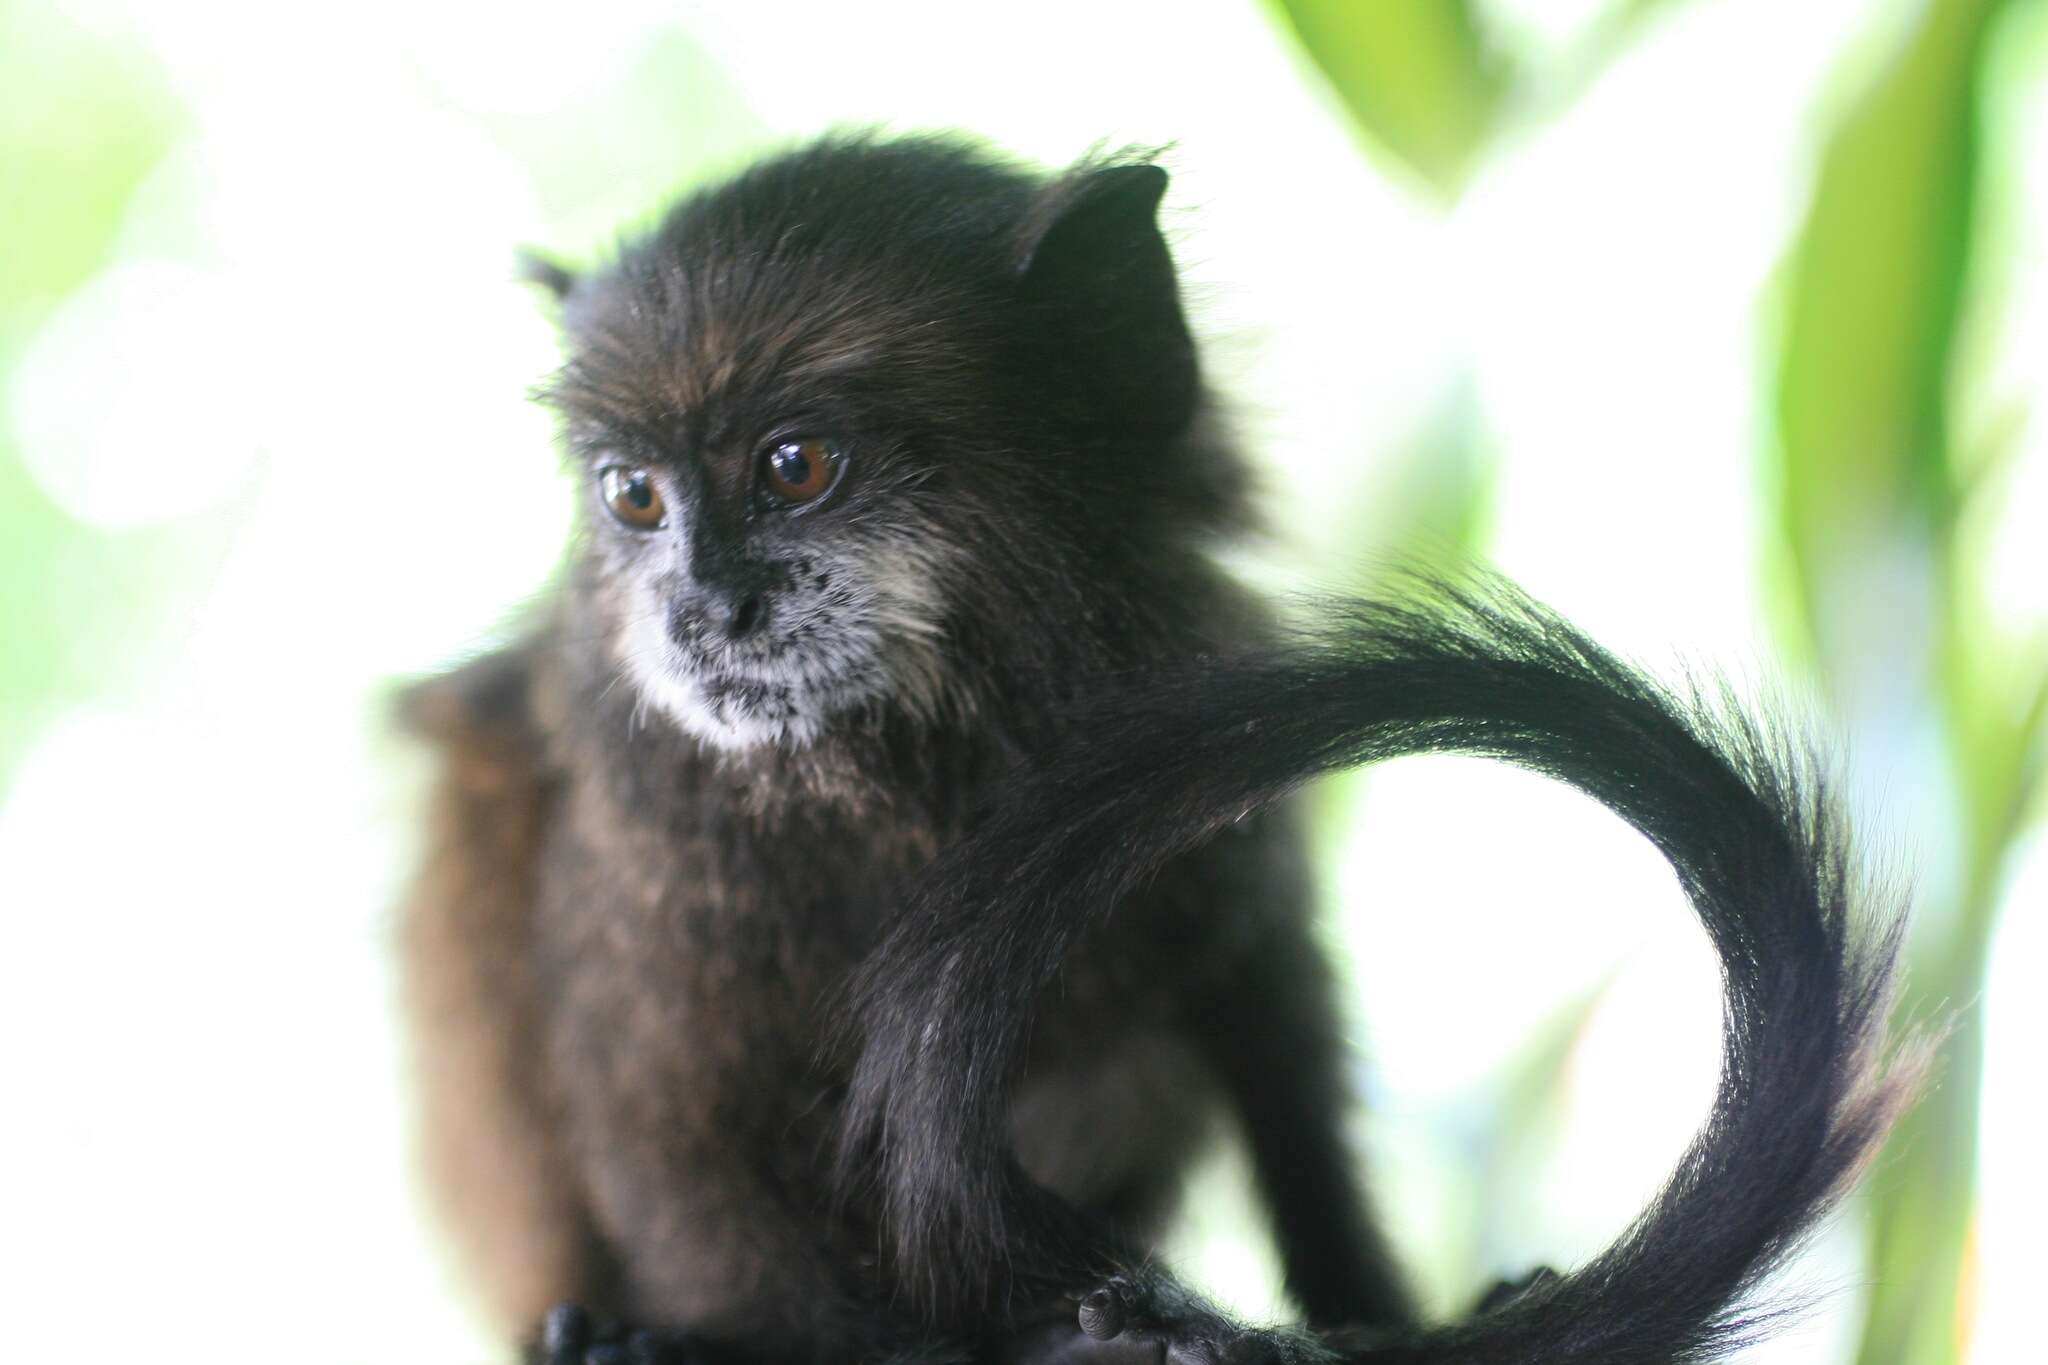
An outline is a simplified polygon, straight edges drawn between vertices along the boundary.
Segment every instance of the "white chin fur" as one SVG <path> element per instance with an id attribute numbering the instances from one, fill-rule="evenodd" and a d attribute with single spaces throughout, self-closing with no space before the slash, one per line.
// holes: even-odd
<path id="1" fill-rule="evenodd" d="M 804 748 L 816 740 L 834 716 L 867 699 L 872 689 L 811 678 L 800 668 L 772 681 L 776 695 L 753 704 L 707 689 L 685 664 L 658 624 L 648 621 L 624 640 L 621 653 L 631 681 L 646 704 L 671 720 L 688 735 L 719 751 L 738 753 L 765 747 Z"/>
<path id="2" fill-rule="evenodd" d="M 669 637 L 666 604 L 639 584 L 615 640 L 615 652 L 643 703 L 710 748 L 733 754 L 770 747 L 801 749 L 818 740 L 840 718 L 881 698 L 910 715 L 932 718 L 943 711 L 948 694 L 941 645 L 943 562 L 929 545 L 892 543 L 835 559 L 819 557 L 796 562 L 795 575 L 811 589 L 777 603 L 778 618 L 804 626 L 800 648 L 783 647 L 771 660 L 757 655 L 707 668 Z"/>
<path id="3" fill-rule="evenodd" d="M 764 747 L 803 748 L 815 740 L 823 728 L 823 718 L 796 712 L 774 718 L 707 697 L 690 681 L 659 670 L 635 677 L 643 698 L 688 734 L 715 749 L 736 753 Z"/>

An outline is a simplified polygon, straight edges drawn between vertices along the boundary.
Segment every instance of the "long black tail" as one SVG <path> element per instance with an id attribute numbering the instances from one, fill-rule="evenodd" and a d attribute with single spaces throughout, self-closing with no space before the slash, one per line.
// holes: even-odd
<path id="1" fill-rule="evenodd" d="M 1900 915 L 1863 904 L 1841 828 L 1811 756 L 1718 698 L 1673 696 L 1510 587 L 1423 584 L 1402 603 L 1346 603 L 1321 634 L 1280 649 L 1195 663 L 1093 702 L 1076 720 L 1077 743 L 1020 782 L 971 839 L 942 858 L 861 984 L 865 1043 L 846 1111 L 848 1168 L 879 1180 L 892 1251 L 911 1291 L 939 1309 L 987 1299 L 991 1282 L 1048 1223 L 1016 1212 L 1044 1205 L 1007 1158 L 1006 1093 L 1034 1004 L 1079 934 L 1169 859 L 1318 775 L 1403 754 L 1446 752 L 1494 757 L 1550 775 L 1595 797 L 1647 836 L 1668 857 L 1720 956 L 1725 982 L 1725 1058 L 1712 1114 L 1654 1203 L 1614 1245 L 1580 1270 L 1471 1322 L 1426 1331 L 1373 1360 L 1641 1365 L 1708 1360 L 1760 1331 L 1771 1315 L 1749 1301 L 1871 1155 L 1912 1089 L 1914 1068 L 1881 1059 Z"/>

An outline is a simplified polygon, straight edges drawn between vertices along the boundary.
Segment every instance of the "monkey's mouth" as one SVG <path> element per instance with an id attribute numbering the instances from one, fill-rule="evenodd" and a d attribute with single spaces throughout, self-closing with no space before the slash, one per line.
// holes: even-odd
<path id="1" fill-rule="evenodd" d="M 793 713 L 798 703 L 798 688 L 791 679 L 755 676 L 712 668 L 699 668 L 688 675 L 690 684 L 713 710 L 732 716 L 755 716 L 778 713 Z"/>
<path id="2" fill-rule="evenodd" d="M 816 686 L 799 673 L 739 668 L 731 660 L 714 660 L 677 648 L 671 641 L 657 662 L 642 655 L 639 680 L 642 694 L 691 734 L 724 750 L 742 750 L 766 744 L 803 744 L 816 737 L 825 718 Z"/>
<path id="3" fill-rule="evenodd" d="M 874 631 L 861 617 L 834 600 L 780 592 L 763 598 L 760 619 L 746 622 L 679 610 L 676 598 L 656 596 L 620 637 L 620 658 L 646 701 L 675 721 L 684 731 L 721 750 L 738 751 L 764 746 L 801 747 L 819 738 L 839 717 L 864 706 L 888 690 Z"/>
<path id="4" fill-rule="evenodd" d="M 633 658 L 643 694 L 693 735 L 725 750 L 740 750 L 763 745 L 802 746 L 818 738 L 838 715 L 871 697 L 875 689 L 860 666 L 863 656 L 855 640 L 841 640 L 832 648 L 814 639 L 760 639 L 689 646 L 665 634 L 658 649 L 634 651 Z"/>
<path id="5" fill-rule="evenodd" d="M 820 665 L 792 641 L 772 636 L 735 642 L 671 635 L 664 653 L 668 664 L 679 681 L 710 697 L 726 698 L 740 704 L 794 691 L 799 682 L 818 680 Z"/>

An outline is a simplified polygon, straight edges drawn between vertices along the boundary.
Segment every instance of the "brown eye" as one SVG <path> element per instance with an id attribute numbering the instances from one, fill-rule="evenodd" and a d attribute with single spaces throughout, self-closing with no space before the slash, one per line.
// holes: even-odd
<path id="1" fill-rule="evenodd" d="M 662 524 L 665 514 L 664 504 L 657 488 L 645 469 L 613 467 L 603 470 L 600 476 L 600 489 L 608 509 L 619 522 L 635 530 L 651 530 Z"/>
<path id="2" fill-rule="evenodd" d="M 793 505 L 814 501 L 834 485 L 844 461 L 843 454 L 836 445 L 822 439 L 811 438 L 781 443 L 763 452 L 761 482 L 766 494 L 779 504 Z"/>

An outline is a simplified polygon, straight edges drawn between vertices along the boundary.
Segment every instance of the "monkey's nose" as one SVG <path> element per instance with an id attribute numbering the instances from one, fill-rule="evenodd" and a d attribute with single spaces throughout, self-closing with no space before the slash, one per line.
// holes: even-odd
<path id="1" fill-rule="evenodd" d="M 737 642 L 762 632 L 770 615 L 766 598 L 758 593 L 733 593 L 709 592 L 693 595 L 671 605 L 669 616 L 669 631 L 676 642 L 687 645 L 717 641 Z"/>
<path id="2" fill-rule="evenodd" d="M 737 599 L 727 599 L 728 607 L 715 623 L 729 639 L 738 640 L 758 632 L 765 624 L 767 615 L 766 600 L 756 593 Z"/>

